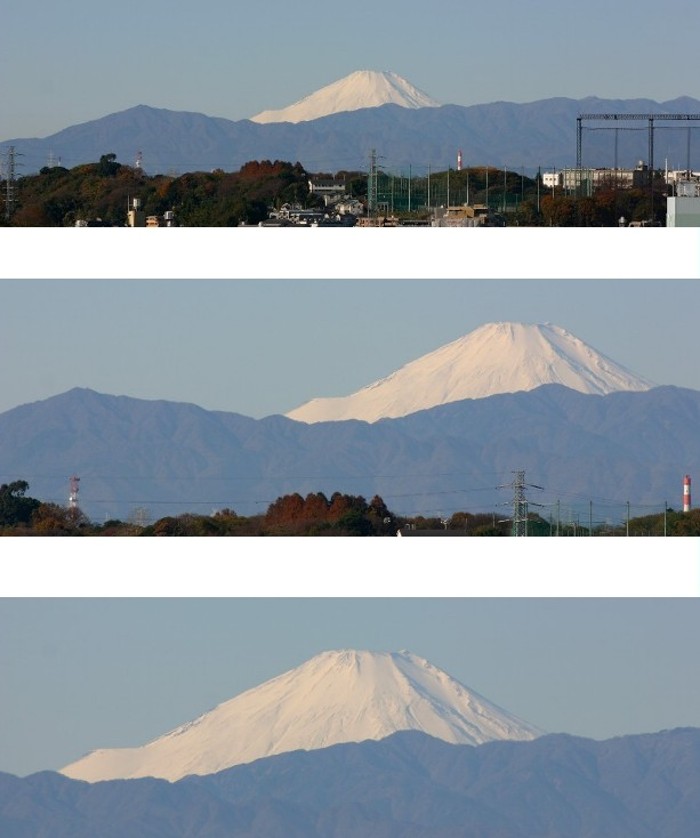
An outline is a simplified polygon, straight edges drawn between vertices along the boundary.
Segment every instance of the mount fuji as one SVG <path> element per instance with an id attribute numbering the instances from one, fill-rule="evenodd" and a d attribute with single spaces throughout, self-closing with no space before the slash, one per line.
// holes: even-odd
<path id="1" fill-rule="evenodd" d="M 396 73 L 360 70 L 320 89 L 288 107 L 278 110 L 267 110 L 251 117 L 251 121 L 262 124 L 283 122 L 294 123 L 309 121 L 333 114 L 392 104 L 411 109 L 440 106 L 439 102 L 433 99 Z"/>
<path id="2" fill-rule="evenodd" d="M 373 422 L 383 418 L 397 418 L 437 406 L 466 399 L 478 399 L 500 394 L 533 390 L 545 384 L 559 384 L 582 393 L 602 395 L 620 391 L 644 391 L 654 386 L 652 382 L 629 371 L 559 326 L 501 322 L 486 324 L 458 339 L 404 366 L 384 379 L 377 381 L 346 397 L 314 399 L 287 413 L 288 418 L 307 423 L 356 419 Z"/>
<path id="3" fill-rule="evenodd" d="M 192 721 L 141 747 L 97 750 L 60 770 L 65 776 L 90 782 L 151 776 L 174 781 L 191 774 L 206 775 L 261 758 L 298 750 L 317 750 L 341 743 L 383 739 L 399 731 L 419 731 L 449 743 L 475 745 L 498 740 L 532 740 L 544 733 L 490 702 L 423 659 L 409 652 L 387 653 L 344 650 L 323 652 L 302 665 L 237 696 Z"/>

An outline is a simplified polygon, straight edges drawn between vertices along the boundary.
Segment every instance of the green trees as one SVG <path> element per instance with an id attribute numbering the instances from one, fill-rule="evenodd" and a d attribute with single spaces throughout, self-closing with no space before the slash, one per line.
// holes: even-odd
<path id="1" fill-rule="evenodd" d="M 31 520 L 33 512 L 40 506 L 40 502 L 33 498 L 24 496 L 29 484 L 25 481 L 19 480 L 8 484 L 1 484 L 0 489 L 0 526 L 14 526 L 18 524 L 28 524 Z"/>
<path id="2" fill-rule="evenodd" d="M 98 174 L 102 177 L 111 177 L 117 174 L 122 165 L 116 162 L 116 154 L 112 153 L 101 155 L 97 168 Z"/>
<path id="3" fill-rule="evenodd" d="M 62 167 L 43 167 L 38 174 L 23 176 L 11 223 L 15 226 L 72 226 L 77 219 L 96 220 L 124 227 L 129 201 L 138 198 L 146 215 L 162 215 L 165 211 L 174 210 L 179 224 L 186 226 L 236 226 L 241 223 L 256 224 L 267 218 L 269 207 L 295 202 L 305 205 L 309 201 L 308 176 L 301 165 L 280 161 L 255 161 L 244 165 L 239 172 L 225 172 L 220 169 L 210 172 L 195 172 L 176 177 L 163 175 L 149 176 L 140 169 L 118 163 L 114 153 L 103 154 L 97 163 L 83 164 L 69 170 Z"/>

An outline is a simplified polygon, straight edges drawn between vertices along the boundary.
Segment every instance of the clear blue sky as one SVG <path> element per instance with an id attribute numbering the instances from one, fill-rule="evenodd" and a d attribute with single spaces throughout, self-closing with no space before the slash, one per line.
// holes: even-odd
<path id="1" fill-rule="evenodd" d="M 0 368 L 0 412 L 81 386 L 116 395 L 187 402 L 255 417 L 285 412 L 314 397 L 349 394 L 488 321 L 555 322 L 618 362 L 657 383 L 700 389 L 700 367 L 697 362 L 697 314 L 700 309 L 700 281 L 696 280 L 204 280 L 0 280 L 0 354 L 15 361 Z"/>
<path id="2" fill-rule="evenodd" d="M 700 726 L 700 670 L 695 664 L 700 618 L 699 600 L 591 599 L 322 599 L 262 599 L 39 599 L 0 600 L 0 770 L 18 774 L 58 768 L 93 748 L 140 745 L 243 691 L 299 664 L 320 651 L 333 648 L 408 649 L 428 659 L 489 699 L 552 733 L 560 731 L 597 738 L 683 726 Z"/>
<path id="3" fill-rule="evenodd" d="M 0 91 L 0 140 L 49 135 L 61 129 L 139 104 L 237 119 L 250 117 L 261 110 L 285 106 L 357 69 L 394 70 L 441 102 L 467 105 L 502 100 L 521 102 L 557 96 L 670 99 L 683 95 L 700 97 L 696 55 L 690 40 L 700 26 L 700 6 L 692 0 L 670 0 L 663 4 L 646 0 L 591 0 L 581 3 L 546 0 L 473 3 L 462 0 L 434 0 L 430 4 L 392 0 L 348 3 L 229 0 L 206 0 L 187 4 L 159 1 L 110 4 L 73 0 L 64 4 L 32 0 L 4 0 L 0 38 L 0 73 L 4 81 Z"/>

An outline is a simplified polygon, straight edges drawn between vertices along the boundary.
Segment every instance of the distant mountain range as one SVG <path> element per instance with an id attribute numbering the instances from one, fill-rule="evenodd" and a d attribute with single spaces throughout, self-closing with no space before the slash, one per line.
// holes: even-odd
<path id="1" fill-rule="evenodd" d="M 97 160 L 106 153 L 116 153 L 119 162 L 133 165 L 141 151 L 144 170 L 151 174 L 216 169 L 235 171 L 250 160 L 275 159 L 301 163 L 310 172 L 368 169 L 370 151 L 374 148 L 385 171 L 407 174 L 410 165 L 414 176 L 455 166 L 458 149 L 462 151 L 463 166 L 496 166 L 529 172 L 576 165 L 576 118 L 582 113 L 700 113 L 700 101 L 683 96 L 663 103 L 647 99 L 551 98 L 523 104 L 500 102 L 470 106 L 438 105 L 396 74 L 359 73 L 324 88 L 288 109 L 259 114 L 252 120 L 233 121 L 196 113 L 171 111 L 141 105 L 66 129 L 45 138 L 6 138 L 1 146 L 13 145 L 22 156 L 23 173 L 36 172 L 51 159 L 67 167 Z M 647 156 L 646 123 L 625 124 L 626 131 L 585 131 L 582 160 L 586 166 L 612 166 L 617 135 L 619 166 L 632 166 Z M 685 168 L 687 159 L 687 125 L 680 130 L 657 123 L 655 161 L 660 166 L 667 159 L 671 168 Z M 700 150 L 692 148 L 691 167 L 700 168 Z M 294 122 L 265 122 L 261 120 L 292 118 Z"/>
<path id="2" fill-rule="evenodd" d="M 543 732 L 493 704 L 422 658 L 408 652 L 386 653 L 346 649 L 323 652 L 301 665 L 223 703 L 212 710 L 141 747 L 97 750 L 62 769 L 61 774 L 90 782 L 150 776 L 176 780 L 191 774 L 205 775 L 261 758 L 300 749 L 314 750 L 343 742 L 383 739 L 399 730 L 417 730 L 454 744 L 479 744 L 495 740 L 530 740 Z"/>
<path id="3" fill-rule="evenodd" d="M 390 509 L 401 514 L 442 514 L 458 510 L 491 511 L 510 500 L 513 494 L 497 487 L 512 481 L 512 470 L 526 469 L 528 480 L 546 488 L 534 500 L 568 506 L 596 504 L 596 520 L 613 513 L 618 524 L 623 503 L 654 505 L 649 512 L 680 504 L 683 475 L 696 472 L 700 457 L 700 392 L 666 385 L 645 391 L 587 395 L 555 383 L 531 391 L 464 400 L 371 424 L 355 420 L 307 424 L 276 415 L 257 420 L 237 414 L 204 410 L 194 405 L 99 394 L 81 388 L 0 414 L 0 459 L 4 480 L 28 479 L 32 496 L 66 504 L 69 476 L 80 475 L 80 506 L 95 521 L 127 516 L 137 507 L 147 507 L 152 518 L 183 512 L 210 512 L 227 506 L 244 515 L 263 513 L 271 502 L 285 493 L 334 492 L 382 496 Z M 614 513 L 603 511 L 614 502 L 620 504 Z"/>
<path id="4" fill-rule="evenodd" d="M 531 390 L 548 383 L 559 383 L 580 392 L 600 395 L 623 390 L 645 390 L 653 386 L 651 382 L 625 369 L 561 327 L 551 324 L 530 324 L 501 322 L 485 324 L 466 335 L 406 365 L 385 378 L 370 384 L 354 394 L 345 397 L 317 398 L 287 413 L 288 418 L 309 422 L 360 419 L 371 422 L 384 418 L 396 418 L 439 405 L 470 398 L 480 398 L 501 393 Z"/>
<path id="5" fill-rule="evenodd" d="M 700 820 L 700 730 L 689 728 L 651 734 L 626 736 L 600 742 L 561 734 L 544 736 L 529 742 L 493 742 L 475 747 L 449 744 L 416 731 L 401 732 L 380 741 L 343 744 L 308 752 L 298 751 L 261 760 L 204 777 L 191 776 L 174 783 L 150 778 L 90 783 L 73 780 L 47 771 L 23 779 L 0 773 L 0 833 L 5 838 L 125 838 L 229 838 L 385 838 L 398 835 L 414 838 L 532 838 L 538 836 L 577 838 L 695 838 Z"/>

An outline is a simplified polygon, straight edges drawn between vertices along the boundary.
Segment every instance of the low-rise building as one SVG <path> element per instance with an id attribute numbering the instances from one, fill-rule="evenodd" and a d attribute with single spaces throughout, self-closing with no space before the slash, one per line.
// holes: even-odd
<path id="1" fill-rule="evenodd" d="M 594 191 L 603 188 L 616 188 L 620 189 L 637 188 L 642 188 L 650 184 L 650 175 L 648 167 L 643 161 L 639 161 L 635 168 L 566 168 L 561 173 L 561 185 L 565 192 L 578 195 L 590 195 Z"/>
<path id="2" fill-rule="evenodd" d="M 345 179 L 327 175 L 312 175 L 309 179 L 308 184 L 310 193 L 323 197 L 325 206 L 333 205 L 344 198 L 346 194 L 346 188 Z"/>
<path id="3" fill-rule="evenodd" d="M 676 195 L 667 198 L 667 204 L 666 227 L 700 227 L 700 181 L 686 181 L 676 184 Z"/>
<path id="4" fill-rule="evenodd" d="M 470 227 L 493 226 L 503 226 L 501 217 L 491 213 L 488 206 L 484 204 L 471 205 L 466 204 L 457 206 L 439 207 L 434 209 L 432 227 Z"/>
<path id="5" fill-rule="evenodd" d="M 551 189 L 552 188 L 560 187 L 562 184 L 562 172 L 550 171 L 552 172 L 543 172 L 541 176 L 543 187 Z"/>

